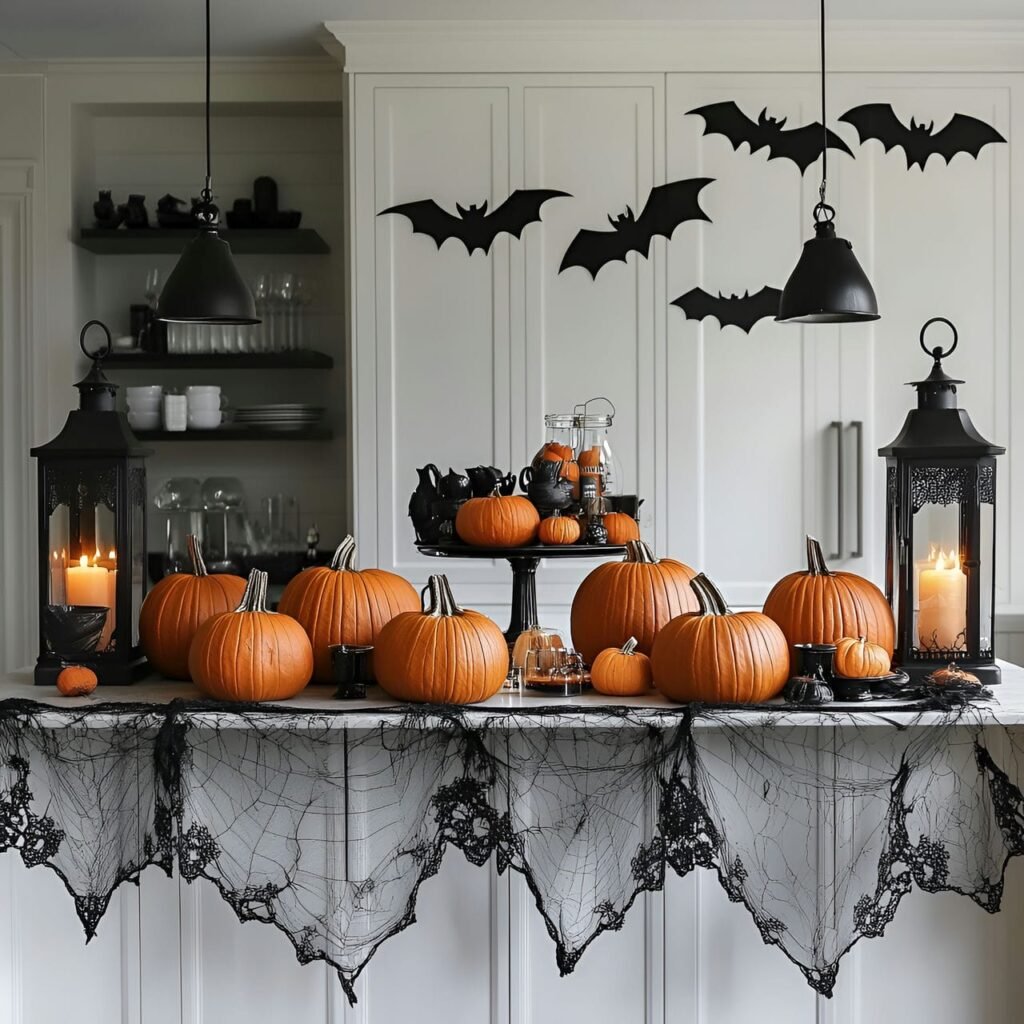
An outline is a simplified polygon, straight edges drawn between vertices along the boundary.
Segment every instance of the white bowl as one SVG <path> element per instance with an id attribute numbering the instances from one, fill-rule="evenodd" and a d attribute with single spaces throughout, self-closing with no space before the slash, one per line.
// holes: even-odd
<path id="1" fill-rule="evenodd" d="M 190 408 L 187 417 L 188 428 L 196 430 L 205 430 L 216 429 L 221 425 L 222 419 L 222 414 L 219 409 L 194 411 Z"/>
<path id="2" fill-rule="evenodd" d="M 127 416 L 129 424 L 133 430 L 156 430 L 160 428 L 161 424 L 161 416 L 158 408 L 151 413 L 145 411 L 145 413 L 130 411 Z"/>
<path id="3" fill-rule="evenodd" d="M 159 400 L 162 395 L 163 389 L 163 385 L 152 385 L 150 386 L 132 386 L 125 389 L 126 396 L 130 400 Z"/>
<path id="4" fill-rule="evenodd" d="M 203 395 L 214 395 L 219 396 L 221 392 L 220 386 L 204 385 L 192 385 L 185 388 L 185 392 L 188 397 Z"/>
<path id="5" fill-rule="evenodd" d="M 200 411 L 219 412 L 221 408 L 221 400 L 219 395 L 209 395 L 201 394 L 197 395 L 189 394 L 187 397 L 187 404 L 189 412 Z"/>

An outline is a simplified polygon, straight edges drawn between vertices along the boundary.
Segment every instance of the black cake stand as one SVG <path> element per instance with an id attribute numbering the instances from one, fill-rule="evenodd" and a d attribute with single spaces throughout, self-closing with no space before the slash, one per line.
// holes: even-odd
<path id="1" fill-rule="evenodd" d="M 436 557 L 484 559 L 506 559 L 512 568 L 513 584 L 510 624 L 504 635 L 511 648 L 522 631 L 539 624 L 536 588 L 536 570 L 541 559 L 589 558 L 622 555 L 626 550 L 624 546 L 575 544 L 571 545 L 531 545 L 517 548 L 477 547 L 458 542 L 439 544 L 417 544 L 418 550 L 425 555 Z"/>

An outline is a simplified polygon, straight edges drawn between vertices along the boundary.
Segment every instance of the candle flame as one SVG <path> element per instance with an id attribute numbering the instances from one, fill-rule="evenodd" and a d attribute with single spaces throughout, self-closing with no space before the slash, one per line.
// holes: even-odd
<path id="1" fill-rule="evenodd" d="M 947 552 L 943 550 L 932 547 L 929 558 L 934 560 L 934 568 L 938 571 L 959 571 L 961 567 L 960 557 L 958 552 L 951 549 Z"/>
<path id="2" fill-rule="evenodd" d="M 116 559 L 116 551 L 112 548 L 109 553 L 109 559 L 114 560 Z"/>
<path id="3" fill-rule="evenodd" d="M 79 560 L 79 565 L 82 567 L 87 567 L 89 563 L 88 556 L 83 554 Z"/>

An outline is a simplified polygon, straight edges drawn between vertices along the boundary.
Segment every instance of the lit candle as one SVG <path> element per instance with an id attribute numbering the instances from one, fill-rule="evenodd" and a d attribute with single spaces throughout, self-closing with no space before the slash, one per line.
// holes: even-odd
<path id="1" fill-rule="evenodd" d="M 948 650 L 963 649 L 965 645 L 967 579 L 961 568 L 959 555 L 951 551 L 947 553 L 939 550 L 934 562 L 934 567 L 921 569 L 919 577 L 918 643 L 920 650 Z"/>
<path id="2" fill-rule="evenodd" d="M 75 605 L 111 608 L 109 571 L 101 566 L 90 566 L 88 556 L 82 555 L 77 566 L 68 567 L 66 575 L 66 591 L 68 604 Z M 111 623 L 112 615 L 108 613 L 107 620 L 97 646 L 98 651 L 105 649 L 109 640 L 112 627 Z"/>
<path id="3" fill-rule="evenodd" d="M 50 603 L 54 605 L 63 605 L 67 602 L 65 583 L 66 561 L 66 553 L 63 549 L 59 555 L 57 551 L 53 551 L 50 572 Z"/>
<path id="4" fill-rule="evenodd" d="M 109 595 L 108 606 L 110 610 L 108 617 L 106 635 L 108 639 L 112 635 L 116 625 L 116 610 L 117 606 L 116 595 L 116 583 L 117 579 L 116 562 L 116 550 L 110 550 L 108 558 L 108 563 L 110 567 L 108 574 L 108 591 Z"/>

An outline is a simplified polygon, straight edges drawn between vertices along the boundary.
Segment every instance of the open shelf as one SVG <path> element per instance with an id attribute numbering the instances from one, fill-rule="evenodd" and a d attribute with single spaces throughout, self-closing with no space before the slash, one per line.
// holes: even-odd
<path id="1" fill-rule="evenodd" d="M 173 229 L 151 228 L 130 229 L 126 228 L 112 229 L 82 228 L 75 243 L 94 254 L 105 255 L 180 253 L 187 242 L 196 236 L 196 228 Z M 224 229 L 218 231 L 220 237 L 229 242 L 234 254 L 325 254 L 330 252 L 330 246 L 315 229 Z"/>
<path id="2" fill-rule="evenodd" d="M 333 358 L 325 353 L 311 350 L 295 350 L 286 352 L 242 353 L 177 354 L 144 352 L 122 353 L 113 353 L 103 360 L 104 369 L 171 370 L 206 369 L 331 369 L 334 364 Z"/>
<path id="3" fill-rule="evenodd" d="M 230 426 L 211 430 L 190 430 L 178 432 L 171 432 L 163 430 L 151 431 L 134 431 L 136 438 L 140 441 L 163 442 L 198 442 L 257 441 L 289 442 L 302 441 L 326 441 L 332 439 L 333 433 L 329 426 L 319 426 L 289 430 L 258 427 L 234 427 Z"/>

